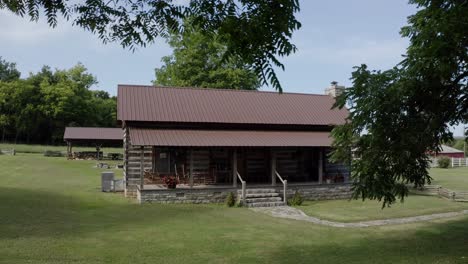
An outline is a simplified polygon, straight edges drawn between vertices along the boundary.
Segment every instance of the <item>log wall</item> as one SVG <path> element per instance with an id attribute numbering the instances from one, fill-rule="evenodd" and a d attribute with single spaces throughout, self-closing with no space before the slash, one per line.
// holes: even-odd
<path id="1" fill-rule="evenodd" d="M 129 131 L 128 127 L 124 127 L 124 175 L 126 183 L 125 196 L 129 197 L 136 198 L 136 187 L 140 184 L 141 162 L 141 148 L 138 146 L 132 146 L 129 135 Z M 144 147 L 144 170 L 152 170 L 152 147 Z"/>

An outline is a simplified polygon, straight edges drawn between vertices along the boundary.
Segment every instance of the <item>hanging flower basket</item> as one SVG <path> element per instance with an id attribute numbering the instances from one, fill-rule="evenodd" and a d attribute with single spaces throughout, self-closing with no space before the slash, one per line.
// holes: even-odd
<path id="1" fill-rule="evenodd" d="M 168 189 L 175 189 L 178 183 L 179 183 L 177 179 L 175 177 L 171 176 L 166 176 L 162 178 L 163 182 L 164 182 Z"/>

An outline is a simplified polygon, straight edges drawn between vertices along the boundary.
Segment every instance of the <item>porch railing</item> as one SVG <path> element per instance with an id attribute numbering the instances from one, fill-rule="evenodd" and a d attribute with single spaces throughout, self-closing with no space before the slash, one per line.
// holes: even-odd
<path id="1" fill-rule="evenodd" d="M 283 179 L 277 171 L 275 171 L 276 176 L 278 177 L 283 184 L 283 198 L 285 205 L 287 202 L 287 180 L 283 180 Z"/>
<path id="2" fill-rule="evenodd" d="M 237 171 L 237 176 L 240 181 L 242 185 L 241 194 L 243 204 L 247 203 L 246 202 L 246 180 L 245 182 Z"/>

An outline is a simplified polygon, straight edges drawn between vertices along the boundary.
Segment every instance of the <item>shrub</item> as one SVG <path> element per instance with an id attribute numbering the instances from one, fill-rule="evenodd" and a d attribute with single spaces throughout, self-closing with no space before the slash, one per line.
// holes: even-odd
<path id="1" fill-rule="evenodd" d="M 450 164 L 451 161 L 449 157 L 448 157 L 443 156 L 438 159 L 438 167 L 441 168 L 448 168 Z"/>
<path id="2" fill-rule="evenodd" d="M 299 191 L 296 191 L 293 197 L 292 198 L 288 200 L 288 204 L 292 206 L 298 206 L 302 204 L 303 202 L 303 198 L 300 193 Z"/>
<path id="3" fill-rule="evenodd" d="M 231 192 L 229 192 L 225 200 L 225 204 L 229 207 L 233 207 L 235 205 L 235 201 L 234 194 Z"/>

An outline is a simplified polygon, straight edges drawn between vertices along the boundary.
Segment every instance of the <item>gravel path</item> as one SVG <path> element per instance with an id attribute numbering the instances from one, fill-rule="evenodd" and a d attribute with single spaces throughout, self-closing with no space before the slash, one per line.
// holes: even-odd
<path id="1" fill-rule="evenodd" d="M 449 218 L 464 215 L 468 215 L 468 210 L 465 210 L 457 212 L 452 212 L 435 214 L 425 215 L 410 217 L 367 221 L 348 223 L 330 221 L 326 220 L 322 220 L 318 218 L 309 216 L 302 211 L 296 208 L 287 206 L 281 206 L 277 207 L 267 207 L 249 208 L 254 211 L 268 214 L 274 217 L 291 219 L 310 222 L 317 224 L 335 227 L 353 228 L 379 226 L 411 223 L 445 218 Z"/>

